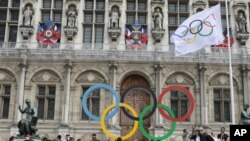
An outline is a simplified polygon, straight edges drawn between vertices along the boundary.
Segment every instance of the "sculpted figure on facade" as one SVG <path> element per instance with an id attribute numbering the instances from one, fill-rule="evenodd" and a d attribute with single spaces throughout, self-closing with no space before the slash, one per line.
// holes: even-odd
<path id="1" fill-rule="evenodd" d="M 237 28 L 237 32 L 242 33 L 247 33 L 248 32 L 247 29 L 247 21 L 245 15 L 243 11 L 239 11 L 237 15 L 236 14 Z"/>
<path id="2" fill-rule="evenodd" d="M 162 12 L 161 14 L 160 8 L 156 8 L 154 14 L 153 14 L 154 28 L 157 28 L 162 29 L 163 17 Z"/>
<path id="3" fill-rule="evenodd" d="M 32 7 L 30 4 L 29 6 L 25 6 L 25 9 L 23 13 L 23 26 L 32 26 L 33 11 Z"/>
<path id="4" fill-rule="evenodd" d="M 27 106 L 23 109 L 22 108 L 19 104 L 19 109 L 22 114 L 26 114 L 26 118 L 21 119 L 18 123 L 18 125 L 20 136 L 25 136 L 30 135 L 35 136 L 35 134 L 37 130 L 35 126 L 36 126 L 37 120 L 37 115 L 36 115 L 37 113 L 35 108 L 31 106 L 31 101 L 28 99 L 26 99 L 25 102 Z"/>
<path id="5" fill-rule="evenodd" d="M 241 119 L 240 123 L 244 125 L 250 125 L 250 113 L 248 112 L 249 106 L 249 104 L 244 104 L 243 106 L 243 110 L 241 112 Z"/>
<path id="6" fill-rule="evenodd" d="M 111 25 L 110 23 L 110 27 L 118 28 L 119 26 L 119 8 L 115 6 L 113 8 L 112 6 L 110 21 Z"/>
<path id="7" fill-rule="evenodd" d="M 70 8 L 69 9 L 67 13 L 67 27 L 75 27 L 76 25 L 76 20 L 77 14 L 76 7 L 72 5 L 68 7 Z"/>

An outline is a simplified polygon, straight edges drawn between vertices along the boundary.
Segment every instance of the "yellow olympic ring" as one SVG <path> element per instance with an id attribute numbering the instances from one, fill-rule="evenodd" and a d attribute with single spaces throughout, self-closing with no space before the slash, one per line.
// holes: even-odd
<path id="1" fill-rule="evenodd" d="M 105 117 L 108 112 L 115 107 L 115 104 L 111 104 L 113 105 L 110 105 L 103 111 L 101 115 L 101 119 L 100 124 L 102 129 L 104 133 L 105 134 L 110 138 L 115 140 L 116 138 L 117 140 L 118 136 L 114 135 L 108 131 L 105 125 Z M 138 127 L 138 121 L 136 120 L 135 119 L 133 129 L 127 134 L 123 136 L 120 137 L 124 140 L 125 140 L 131 137 L 136 131 Z M 135 110 L 134 108 L 129 105 L 125 103 L 119 103 L 119 106 L 127 108 L 132 114 L 134 117 L 138 117 L 138 115 Z"/>

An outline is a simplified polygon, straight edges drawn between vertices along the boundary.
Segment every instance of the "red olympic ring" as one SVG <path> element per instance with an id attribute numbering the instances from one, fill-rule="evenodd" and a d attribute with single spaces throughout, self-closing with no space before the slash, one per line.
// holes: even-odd
<path id="1" fill-rule="evenodd" d="M 179 90 L 185 93 L 188 97 L 190 101 L 190 106 L 189 110 L 184 116 L 177 118 L 178 117 L 174 118 L 170 117 L 169 115 L 165 113 L 165 111 L 161 108 L 159 108 L 159 111 L 162 116 L 167 119 L 170 120 L 178 122 L 181 122 L 185 120 L 189 117 L 190 117 L 194 109 L 195 105 L 195 103 L 194 98 L 189 90 L 182 86 L 176 85 L 172 85 L 168 87 L 163 90 L 160 95 L 158 101 L 159 104 L 162 104 L 163 96 L 169 92 L 171 90 Z"/>

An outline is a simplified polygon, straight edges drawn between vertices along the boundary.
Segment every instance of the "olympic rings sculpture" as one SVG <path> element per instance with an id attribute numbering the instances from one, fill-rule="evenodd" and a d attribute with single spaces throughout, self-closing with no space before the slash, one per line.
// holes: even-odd
<path id="1" fill-rule="evenodd" d="M 194 98 L 189 90 L 182 86 L 174 85 L 172 85 L 164 89 L 159 96 L 158 103 L 154 93 L 152 90 L 146 87 L 142 86 L 133 86 L 129 87 L 123 92 L 121 96 L 121 101 L 118 94 L 115 90 L 114 90 L 112 86 L 105 84 L 101 83 L 99 84 L 95 84 L 92 86 L 83 94 L 82 103 L 83 112 L 91 119 L 95 121 L 100 121 L 100 125 L 103 132 L 106 136 L 110 138 L 115 140 L 118 136 L 114 135 L 108 131 L 105 125 L 105 121 L 111 118 L 119 111 L 120 107 L 126 116 L 132 120 L 134 120 L 134 124 L 132 130 L 128 133 L 120 138 L 124 140 L 129 139 L 133 134 L 134 136 L 139 124 L 139 128 L 142 134 L 147 138 L 153 140 L 162 140 L 166 139 L 173 134 L 174 131 L 176 126 L 176 122 L 181 122 L 185 120 L 189 117 L 190 117 L 194 109 L 195 103 Z M 178 118 L 179 117 L 176 118 L 172 110 L 167 106 L 163 104 L 161 104 L 163 100 L 164 95 L 171 90 L 179 90 L 185 93 L 188 97 L 190 101 L 190 107 L 188 112 L 182 117 Z M 88 110 L 87 106 L 87 102 L 88 96 L 96 89 L 106 89 L 111 92 L 111 93 L 114 97 L 115 101 L 115 104 L 111 104 L 106 108 L 104 110 L 101 114 L 101 118 L 94 115 Z M 157 108 L 159 108 L 159 112 L 165 119 L 170 120 L 172 121 L 170 130 L 164 135 L 160 137 L 155 137 L 151 135 L 144 129 L 143 125 L 143 121 L 153 115 Z M 145 107 L 139 115 L 139 117 L 135 109 L 129 105 L 125 103 L 123 103 L 126 95 L 127 94 L 133 90 L 141 90 L 145 92 L 149 95 L 151 96 L 153 103 Z M 152 110 L 146 115 L 145 115 L 147 111 Z M 129 110 L 130 112 L 129 114 L 125 108 Z M 168 114 L 165 113 L 166 110 Z"/>

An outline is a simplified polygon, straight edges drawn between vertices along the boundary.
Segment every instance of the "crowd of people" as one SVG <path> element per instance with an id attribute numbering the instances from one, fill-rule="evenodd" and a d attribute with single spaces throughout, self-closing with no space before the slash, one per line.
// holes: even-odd
<path id="1" fill-rule="evenodd" d="M 188 133 L 190 132 L 186 129 L 183 129 L 182 140 L 185 141 L 228 141 L 228 137 L 229 137 L 225 132 L 225 127 L 221 127 L 221 133 L 216 136 L 211 128 L 207 127 L 203 129 L 204 128 L 201 127 L 193 129 L 192 133 Z M 42 139 L 42 141 L 82 141 L 81 139 L 77 139 L 77 140 L 73 137 L 68 134 L 66 134 L 65 139 L 66 140 L 62 140 L 62 139 L 61 135 L 58 135 L 57 138 L 53 139 L 48 139 L 50 138 L 44 137 Z M 100 141 L 95 133 L 92 134 L 92 139 L 89 141 Z M 27 136 L 25 141 L 33 141 L 31 136 Z M 15 141 L 17 137 L 11 136 L 9 140 L 10 141 Z M 119 137 L 115 140 L 118 141 L 122 141 L 122 139 L 123 138 Z M 171 140 L 169 141 L 177 141 L 177 139 L 174 139 L 173 137 L 169 139 Z"/>
<path id="2" fill-rule="evenodd" d="M 184 129 L 183 132 L 182 136 L 183 140 L 184 141 L 227 141 L 229 136 L 225 133 L 225 127 L 221 127 L 221 132 L 216 136 L 213 131 L 212 128 L 206 127 L 203 132 L 203 128 L 202 127 L 198 127 L 200 128 L 193 129 L 192 133 L 190 134 L 187 129 Z"/>
<path id="3" fill-rule="evenodd" d="M 66 140 L 62 140 L 62 136 L 60 135 L 59 135 L 54 139 L 50 139 L 47 137 L 42 137 L 42 139 L 40 140 L 45 141 L 82 141 L 81 139 L 77 139 L 77 140 L 73 137 L 69 135 L 71 134 L 66 134 L 65 139 Z M 100 141 L 97 137 L 97 136 L 94 132 L 92 135 L 92 139 L 89 141 Z M 23 141 L 33 141 L 32 137 L 30 136 L 26 136 L 26 139 Z M 16 141 L 16 137 L 15 136 L 11 136 L 9 139 L 9 141 Z"/>

